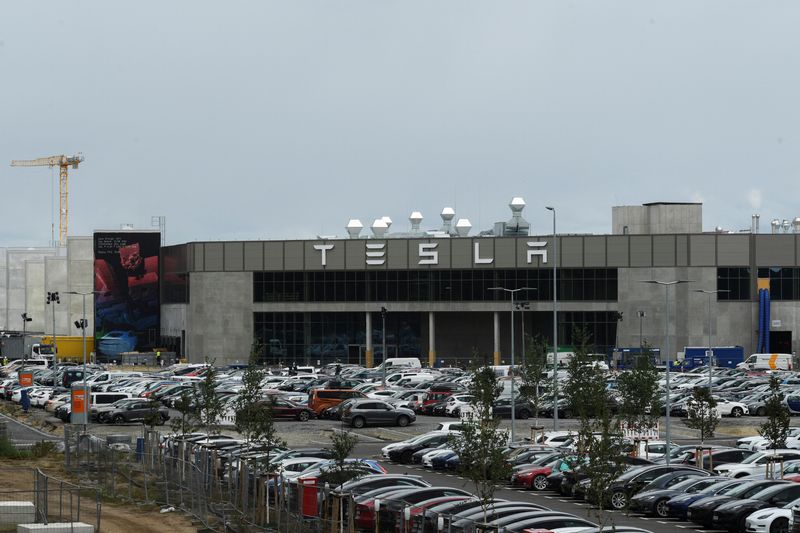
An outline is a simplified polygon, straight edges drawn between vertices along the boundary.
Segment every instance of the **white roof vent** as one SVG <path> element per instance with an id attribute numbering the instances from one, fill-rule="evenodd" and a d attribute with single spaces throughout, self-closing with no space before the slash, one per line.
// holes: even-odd
<path id="1" fill-rule="evenodd" d="M 380 219 L 375 219 L 371 227 L 371 229 L 375 238 L 383 238 L 388 230 L 388 226 L 383 218 L 378 218 Z"/>
<path id="2" fill-rule="evenodd" d="M 793 232 L 796 233 L 800 233 L 800 217 L 795 217 L 792 222 Z"/>
<path id="3" fill-rule="evenodd" d="M 355 239 L 358 238 L 360 233 L 363 228 L 363 225 L 359 219 L 350 219 L 346 226 L 346 229 L 351 239 Z"/>
<path id="4" fill-rule="evenodd" d="M 456 223 L 455 228 L 457 233 L 459 237 L 467 237 L 472 227 L 472 225 L 469 220 L 465 218 L 460 218 Z"/>
<path id="5" fill-rule="evenodd" d="M 781 225 L 781 221 L 778 219 L 774 219 L 771 221 L 772 233 L 778 233 L 780 229 Z"/>
<path id="6" fill-rule="evenodd" d="M 509 206 L 513 213 L 521 213 L 524 208 L 525 208 L 526 204 L 522 197 L 515 197 L 510 201 Z"/>
<path id="7" fill-rule="evenodd" d="M 445 207 L 442 211 L 440 215 L 442 219 L 443 223 L 441 230 L 442 231 L 452 235 L 452 220 L 455 216 L 455 212 L 453 208 L 449 207 Z"/>
<path id="8" fill-rule="evenodd" d="M 419 232 L 422 221 L 424 217 L 419 211 L 415 211 L 410 214 L 409 219 L 411 226 L 411 232 Z"/>
<path id="9" fill-rule="evenodd" d="M 393 223 L 392 219 L 388 216 L 383 216 L 381 219 L 386 223 L 388 229 L 392 224 Z"/>
<path id="10" fill-rule="evenodd" d="M 530 225 L 522 216 L 522 212 L 526 205 L 524 199 L 521 197 L 513 197 L 509 204 L 509 206 L 512 212 L 512 219 L 506 224 L 503 235 L 508 236 L 528 236 L 530 233 Z"/>

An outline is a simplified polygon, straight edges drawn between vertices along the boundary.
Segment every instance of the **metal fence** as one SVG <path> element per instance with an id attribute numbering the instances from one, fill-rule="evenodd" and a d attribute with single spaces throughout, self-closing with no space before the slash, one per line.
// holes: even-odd
<path id="1" fill-rule="evenodd" d="M 0 489 L 0 502 L 32 503 L 34 507 L 34 523 L 47 524 L 57 522 L 82 522 L 92 524 L 100 531 L 102 504 L 99 491 L 72 483 L 46 474 L 37 468 L 2 466 L 0 472 L 2 479 L 11 480 Z"/>

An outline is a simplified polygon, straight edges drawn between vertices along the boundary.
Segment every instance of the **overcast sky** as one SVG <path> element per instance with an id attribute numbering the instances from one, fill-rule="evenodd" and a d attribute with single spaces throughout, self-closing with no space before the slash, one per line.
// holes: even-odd
<path id="1" fill-rule="evenodd" d="M 465 1 L 148 1 L 4 1 L 0 7 L 0 181 L 4 190 L 0 213 L 0 246 L 46 245 L 50 239 L 51 169 L 11 169 L 9 160 L 83 151 L 86 162 L 70 176 L 70 234 L 81 235 L 127 223 L 149 227 L 151 215 L 167 215 L 167 242 L 226 239 L 274 239 L 343 234 L 348 218 L 360 218 L 365 225 L 383 214 L 394 218 L 394 229 L 407 230 L 410 211 L 422 210 L 425 227 L 439 227 L 441 207 L 452 206 L 478 230 L 509 218 L 508 201 L 518 194 L 528 202 L 525 214 L 537 234 L 552 231 L 547 204 L 558 206 L 560 232 L 610 232 L 612 205 L 665 201 L 704 201 L 704 229 L 749 227 L 751 212 L 762 213 L 762 230 L 771 218 L 799 217 L 798 182 L 800 171 L 800 4 L 795 0 L 645 1 L 641 0 Z"/>

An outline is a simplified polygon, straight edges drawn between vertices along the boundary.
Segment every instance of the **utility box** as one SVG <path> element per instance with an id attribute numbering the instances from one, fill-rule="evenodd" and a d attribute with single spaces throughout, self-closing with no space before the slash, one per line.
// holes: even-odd
<path id="1" fill-rule="evenodd" d="M 89 420 L 91 389 L 82 382 L 74 382 L 71 387 L 71 424 L 88 424 Z"/>

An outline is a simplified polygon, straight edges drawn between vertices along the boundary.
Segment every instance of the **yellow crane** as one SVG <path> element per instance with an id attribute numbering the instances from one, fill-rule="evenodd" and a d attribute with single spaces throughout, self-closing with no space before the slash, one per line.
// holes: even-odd
<path id="1" fill-rule="evenodd" d="M 38 167 L 40 166 L 59 167 L 59 196 L 60 200 L 59 205 L 59 245 L 63 247 L 67 245 L 68 225 L 68 168 L 77 169 L 79 164 L 84 160 L 83 154 L 79 153 L 73 157 L 62 155 L 41 158 L 30 160 L 11 160 L 11 166 L 24 167 Z"/>

